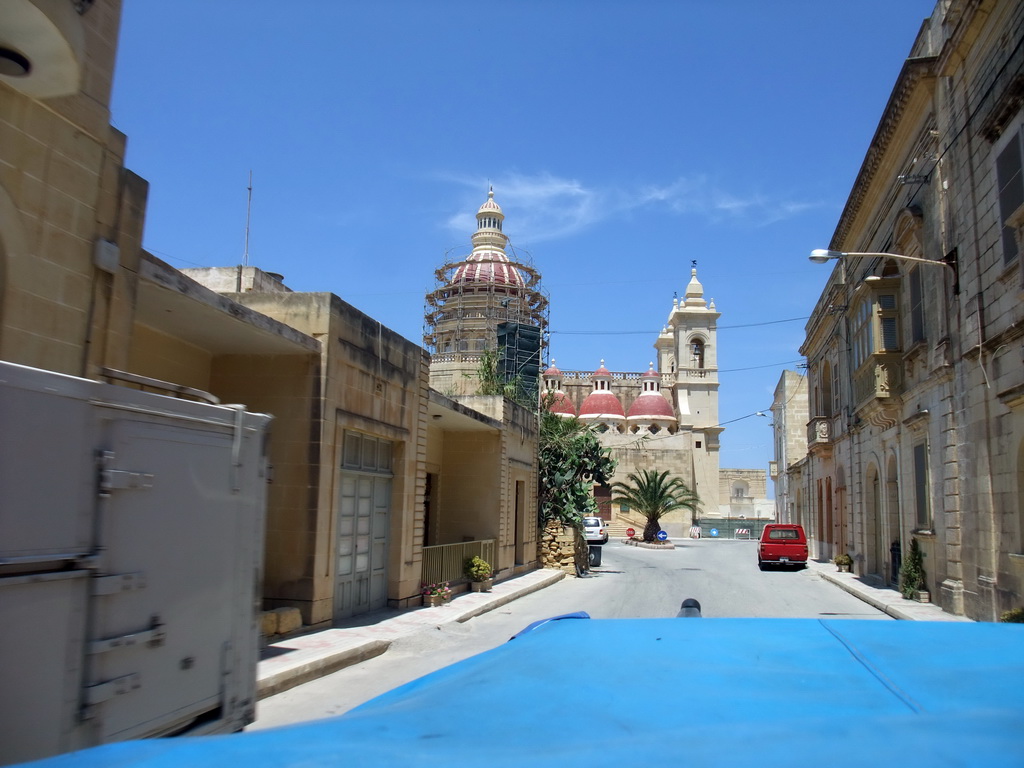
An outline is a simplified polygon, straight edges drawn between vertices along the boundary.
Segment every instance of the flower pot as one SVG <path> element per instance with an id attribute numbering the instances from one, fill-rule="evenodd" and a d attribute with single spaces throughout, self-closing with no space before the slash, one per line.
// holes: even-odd
<path id="1" fill-rule="evenodd" d="M 850 567 L 851 566 L 842 564 L 837 566 L 839 572 L 843 572 L 845 573 L 850 571 Z"/>
<path id="2" fill-rule="evenodd" d="M 915 594 L 915 600 L 921 603 L 930 603 L 930 592 L 923 590 L 918 590 Z"/>
<path id="3" fill-rule="evenodd" d="M 481 581 L 472 581 L 470 584 L 473 592 L 489 592 L 493 584 L 493 579 L 486 579 Z"/>
<path id="4" fill-rule="evenodd" d="M 450 599 L 442 595 L 425 595 L 423 599 L 425 607 L 437 607 L 446 604 Z"/>

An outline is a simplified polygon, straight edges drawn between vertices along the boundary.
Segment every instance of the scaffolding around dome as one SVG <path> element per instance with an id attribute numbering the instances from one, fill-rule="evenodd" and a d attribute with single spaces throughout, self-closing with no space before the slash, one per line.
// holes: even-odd
<path id="1" fill-rule="evenodd" d="M 541 277 L 528 255 L 512 247 L 502 229 L 504 215 L 494 201 L 492 192 L 477 213 L 478 228 L 472 237 L 473 250 L 462 258 L 449 258 L 435 270 L 435 287 L 425 295 L 423 343 L 431 357 L 431 386 L 446 394 L 475 394 L 479 384 L 477 373 L 486 351 L 499 353 L 499 372 L 506 381 L 518 377 L 526 389 L 536 392 L 540 372 L 546 360 L 549 299 L 541 284 Z"/>

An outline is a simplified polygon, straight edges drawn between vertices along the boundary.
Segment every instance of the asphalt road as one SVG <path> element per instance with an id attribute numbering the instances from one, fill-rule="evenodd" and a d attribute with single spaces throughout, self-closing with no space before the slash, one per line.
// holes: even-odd
<path id="1" fill-rule="evenodd" d="M 602 565 L 585 578 L 569 578 L 462 624 L 443 625 L 396 641 L 385 654 L 264 700 L 258 703 L 257 720 L 249 730 L 307 721 L 340 714 L 365 701 L 413 679 L 503 643 L 532 621 L 581 610 L 596 618 L 675 617 L 684 598 L 697 598 L 704 617 L 773 617 L 792 618 L 837 617 L 889 620 L 884 614 L 824 580 L 810 570 L 758 570 L 755 542 L 701 539 L 678 541 L 676 550 L 648 550 L 611 542 L 603 548 Z M 629 659 L 608 659 L 603 663 L 629 663 Z"/>

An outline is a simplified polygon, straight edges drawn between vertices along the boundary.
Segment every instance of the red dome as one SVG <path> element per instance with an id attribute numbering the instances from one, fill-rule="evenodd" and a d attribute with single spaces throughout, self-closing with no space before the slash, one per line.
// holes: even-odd
<path id="1" fill-rule="evenodd" d="M 571 401 L 565 393 L 560 391 L 556 391 L 548 408 L 549 411 L 556 414 L 568 416 L 576 416 L 575 409 Z"/>
<path id="2" fill-rule="evenodd" d="M 475 251 L 466 258 L 466 263 L 459 266 L 452 278 L 452 285 L 467 282 L 483 282 L 515 286 L 525 286 L 525 281 L 519 270 L 510 264 L 507 256 L 499 251 Z"/>
<path id="3" fill-rule="evenodd" d="M 609 391 L 594 391 L 584 400 L 579 413 L 580 418 L 610 416 L 624 418 L 624 410 L 618 398 Z"/>
<path id="4" fill-rule="evenodd" d="M 673 408 L 666 398 L 659 392 L 646 392 L 639 395 L 631 405 L 628 415 L 630 419 L 637 418 L 646 418 L 675 419 Z"/>
<path id="5" fill-rule="evenodd" d="M 552 363 L 550 367 L 544 371 L 543 376 L 546 378 L 559 378 L 562 376 L 562 372 Z"/>

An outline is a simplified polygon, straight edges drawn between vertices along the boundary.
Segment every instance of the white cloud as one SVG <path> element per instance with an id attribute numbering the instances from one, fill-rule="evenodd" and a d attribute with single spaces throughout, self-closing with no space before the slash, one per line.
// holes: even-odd
<path id="1" fill-rule="evenodd" d="M 503 207 L 515 211 L 517 241 L 534 242 L 559 238 L 572 234 L 600 221 L 630 212 L 662 206 L 679 215 L 701 217 L 713 223 L 745 224 L 751 227 L 761 227 L 794 217 L 823 203 L 773 198 L 755 193 L 745 195 L 720 188 L 703 175 L 679 178 L 666 185 L 651 185 L 634 188 L 592 188 L 577 180 L 560 178 L 546 172 L 534 175 L 512 173 L 490 181 L 496 189 L 496 198 Z M 467 204 L 460 203 L 461 210 L 446 221 L 446 226 L 460 234 L 475 230 L 475 209 L 484 199 L 487 182 L 474 178 L 448 176 L 448 180 L 465 187 L 472 200 Z"/>

